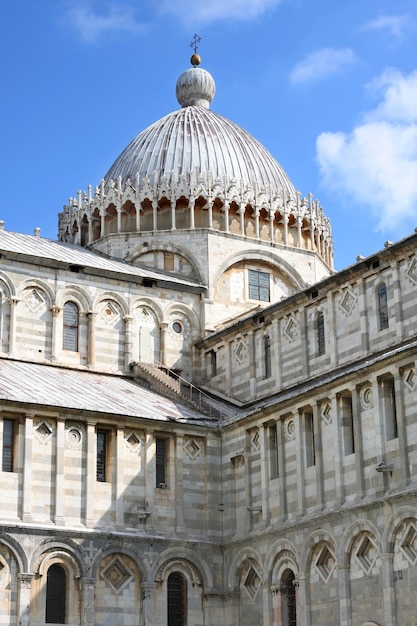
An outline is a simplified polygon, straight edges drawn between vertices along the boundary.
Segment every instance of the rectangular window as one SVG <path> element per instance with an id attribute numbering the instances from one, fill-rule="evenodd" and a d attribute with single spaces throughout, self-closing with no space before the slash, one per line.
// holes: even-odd
<path id="1" fill-rule="evenodd" d="M 96 475 L 96 480 L 102 482 L 106 482 L 107 464 L 107 453 L 108 433 L 104 431 L 97 431 L 97 442 Z"/>
<path id="2" fill-rule="evenodd" d="M 276 423 L 268 427 L 269 453 L 270 479 L 275 479 L 279 477 L 278 454 L 278 449 L 277 430 Z"/>
<path id="3" fill-rule="evenodd" d="M 255 270 L 248 270 L 249 295 L 249 299 L 270 302 L 270 277 L 269 273 Z"/>
<path id="4" fill-rule="evenodd" d="M 324 354 L 326 349 L 325 342 L 325 335 L 324 316 L 321 312 L 317 316 L 316 320 L 317 330 L 317 337 L 318 355 L 320 356 Z"/>
<path id="5" fill-rule="evenodd" d="M 73 302 L 68 302 L 64 304 L 63 317 L 63 349 L 77 352 L 78 350 L 79 313 L 79 310 L 77 305 Z"/>
<path id="6" fill-rule="evenodd" d="M 3 419 L 3 443 L 2 454 L 3 452 L 2 461 L 2 471 L 7 472 L 14 472 L 14 450 L 15 428 L 15 421 L 11 419 Z"/>
<path id="7" fill-rule="evenodd" d="M 209 353 L 210 360 L 210 364 L 211 376 L 213 377 L 217 375 L 217 354 L 215 350 L 211 350 Z"/>
<path id="8" fill-rule="evenodd" d="M 304 415 L 305 444 L 305 458 L 307 467 L 314 466 L 315 464 L 315 451 L 314 428 L 314 424 L 313 413 L 307 411 Z"/>
<path id="9" fill-rule="evenodd" d="M 164 488 L 166 485 L 166 463 L 167 443 L 167 439 L 159 438 L 157 436 L 156 441 L 156 488 Z"/>
<path id="10" fill-rule="evenodd" d="M 264 349 L 264 379 L 270 378 L 272 374 L 271 367 L 271 341 L 269 335 L 265 335 L 263 339 Z"/>
<path id="11" fill-rule="evenodd" d="M 349 455 L 355 452 L 354 443 L 354 432 L 353 413 L 352 398 L 350 393 L 340 397 L 341 424 L 344 450 L 344 455 Z"/>
<path id="12" fill-rule="evenodd" d="M 387 376 L 380 381 L 380 386 L 382 406 L 383 414 L 385 423 L 386 439 L 391 440 L 398 437 L 398 430 L 396 406 L 395 389 L 394 378 L 391 376 Z"/>

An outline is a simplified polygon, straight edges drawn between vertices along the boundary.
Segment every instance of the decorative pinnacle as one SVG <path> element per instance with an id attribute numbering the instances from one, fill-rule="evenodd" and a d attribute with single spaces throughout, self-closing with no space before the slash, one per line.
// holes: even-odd
<path id="1" fill-rule="evenodd" d="M 190 44 L 190 47 L 194 49 L 194 53 L 190 59 L 191 63 L 194 67 L 198 66 L 201 62 L 201 56 L 197 54 L 198 44 L 201 40 L 201 37 L 199 36 L 195 33 L 193 38 Z"/>

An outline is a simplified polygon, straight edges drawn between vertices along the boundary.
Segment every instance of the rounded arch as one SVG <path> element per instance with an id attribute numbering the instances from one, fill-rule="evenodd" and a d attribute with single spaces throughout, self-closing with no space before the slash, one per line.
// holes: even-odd
<path id="1" fill-rule="evenodd" d="M 2 271 L 0 271 L 0 287 L 2 283 L 3 285 L 4 283 L 7 293 L 7 297 L 11 297 L 16 295 L 16 291 L 15 286 L 12 280 L 8 275 L 8 274 Z"/>
<path id="2" fill-rule="evenodd" d="M 125 317 L 129 311 L 128 306 L 126 301 L 123 297 L 116 293 L 111 291 L 104 291 L 97 295 L 93 302 L 93 310 L 96 311 L 100 303 L 107 300 L 112 300 L 118 304 L 121 309 L 122 316 Z"/>
<path id="3" fill-rule="evenodd" d="M 122 554 L 131 558 L 135 563 L 139 571 L 140 577 L 148 582 L 151 581 L 150 573 L 151 569 L 149 561 L 142 551 L 127 542 L 114 542 L 99 550 L 94 557 L 91 567 L 91 575 L 94 579 L 97 575 L 97 571 L 103 559 L 113 554 Z"/>
<path id="4" fill-rule="evenodd" d="M 140 258 L 141 256 L 150 252 L 171 252 L 182 257 L 191 265 L 194 275 L 194 280 L 202 284 L 203 282 L 198 262 L 194 255 L 174 243 L 161 241 L 163 242 L 156 242 L 148 244 L 146 247 L 142 244 L 138 244 L 126 257 L 125 261 L 132 264 L 136 262 L 140 262 Z"/>
<path id="5" fill-rule="evenodd" d="M 286 564 L 291 564 L 294 570 L 294 574 L 298 574 L 299 570 L 299 564 L 300 560 L 298 552 L 293 543 L 286 539 L 280 539 L 273 544 L 269 549 L 266 555 L 264 563 L 264 570 L 267 581 L 270 585 L 275 580 L 279 580 L 280 575 L 288 565 Z"/>
<path id="6" fill-rule="evenodd" d="M 307 538 L 302 548 L 300 561 L 301 567 L 301 571 L 308 572 L 310 568 L 313 551 L 316 546 L 321 543 L 328 543 L 332 548 L 336 558 L 338 554 L 337 543 L 334 537 L 329 533 L 321 529 L 310 534 Z"/>
<path id="7" fill-rule="evenodd" d="M 417 509 L 410 506 L 404 506 L 395 511 L 387 521 L 382 535 L 381 546 L 382 551 L 390 553 L 394 552 L 394 545 L 396 533 L 399 526 L 407 520 L 412 519 L 417 522 Z"/>
<path id="8" fill-rule="evenodd" d="M 19 573 L 23 573 L 28 572 L 29 560 L 25 552 L 20 544 L 12 537 L 6 534 L 2 534 L 0 539 L 0 543 L 6 546 L 11 552 L 16 560 L 18 565 Z"/>
<path id="9" fill-rule="evenodd" d="M 173 564 L 186 564 L 188 568 L 193 568 L 188 570 L 188 576 L 192 574 L 191 581 L 197 576 L 197 580 L 202 584 L 205 592 L 210 592 L 213 588 L 213 579 L 211 571 L 207 563 L 201 559 L 197 560 L 193 551 L 186 548 L 176 549 L 178 548 L 172 548 L 163 552 L 156 560 L 152 568 L 153 578 L 156 582 L 162 580 Z"/>
<path id="10" fill-rule="evenodd" d="M 350 555 L 351 549 L 356 537 L 362 532 L 369 532 L 376 538 L 381 546 L 381 538 L 378 530 L 374 524 L 367 520 L 357 520 L 347 528 L 342 537 L 339 548 L 338 560 L 341 566 L 345 567 L 349 565 Z"/>
<path id="11" fill-rule="evenodd" d="M 230 566 L 228 577 L 228 591 L 235 591 L 239 589 L 240 581 L 240 574 L 246 561 L 254 561 L 259 569 L 263 577 L 263 569 L 261 557 L 257 551 L 249 546 L 239 551 L 235 556 Z"/>
<path id="12" fill-rule="evenodd" d="M 131 315 L 138 309 L 142 306 L 149 307 L 155 315 L 157 319 L 158 324 L 161 324 L 164 318 L 164 314 L 162 308 L 157 302 L 150 298 L 143 296 L 139 296 L 133 300 L 131 307 Z"/>
<path id="13" fill-rule="evenodd" d="M 44 576 L 51 565 L 56 563 L 62 565 L 68 574 L 72 572 L 76 578 L 82 576 L 82 569 L 79 562 L 72 553 L 66 550 L 50 549 L 45 552 L 46 553 L 41 554 L 35 570 L 40 576 Z"/>
<path id="14" fill-rule="evenodd" d="M 221 264 L 214 275 L 212 283 L 213 285 L 217 284 L 223 274 L 235 264 L 244 261 L 256 261 L 265 263 L 277 270 L 282 272 L 292 283 L 297 290 L 301 290 L 305 288 L 305 282 L 297 270 L 289 263 L 283 259 L 266 251 L 250 250 L 241 251 L 229 257 Z"/>
<path id="15" fill-rule="evenodd" d="M 58 555 L 62 558 L 66 557 L 76 568 L 76 570 L 80 576 L 86 576 L 87 568 L 85 555 L 79 545 L 70 539 L 65 542 L 62 542 L 51 539 L 46 539 L 39 544 L 32 555 L 30 565 L 32 571 L 43 571 L 46 563 L 49 562 L 53 555 Z"/>
<path id="16" fill-rule="evenodd" d="M 92 303 L 91 298 L 87 291 L 80 287 L 75 285 L 70 285 L 62 288 L 57 292 L 55 301 L 57 306 L 62 307 L 67 301 L 71 300 L 80 306 L 80 309 L 86 312 L 92 309 Z"/>
<path id="17" fill-rule="evenodd" d="M 47 295 L 48 301 L 47 305 L 51 308 L 55 300 L 55 295 L 53 291 L 46 282 L 39 279 L 34 278 L 30 278 L 22 282 L 19 286 L 17 294 L 20 298 L 22 294 L 26 289 L 34 288 L 36 287 L 41 290 Z"/>
<path id="18" fill-rule="evenodd" d="M 193 330 L 200 330 L 200 321 L 197 315 L 191 308 L 184 304 L 178 302 L 174 302 L 167 306 L 164 312 L 164 317 L 166 322 L 169 316 L 174 314 L 178 312 L 182 314 L 187 317 L 190 322 L 191 326 Z"/>

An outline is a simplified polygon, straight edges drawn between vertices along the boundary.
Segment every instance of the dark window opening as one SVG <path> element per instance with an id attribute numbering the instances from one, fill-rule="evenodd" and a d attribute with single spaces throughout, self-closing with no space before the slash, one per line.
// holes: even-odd
<path id="1" fill-rule="evenodd" d="M 270 277 L 269 273 L 255 270 L 248 270 L 249 288 L 249 298 L 253 300 L 259 300 L 269 302 L 270 300 Z"/>
<path id="2" fill-rule="evenodd" d="M 96 480 L 102 482 L 106 482 L 107 464 L 107 443 L 108 433 L 103 431 L 97 431 L 97 447 L 96 456 L 97 454 L 96 463 Z"/>
<path id="3" fill-rule="evenodd" d="M 166 459 L 167 445 L 167 441 L 168 440 L 156 437 L 156 488 L 166 487 Z"/>
<path id="4" fill-rule="evenodd" d="M 79 315 L 79 310 L 77 305 L 73 302 L 68 302 L 64 304 L 63 319 L 63 349 L 77 352 L 78 350 Z"/>
<path id="5" fill-rule="evenodd" d="M 325 341 L 325 334 L 324 315 L 320 312 L 317 316 L 316 320 L 317 340 L 318 351 L 318 355 L 322 355 L 325 354 L 325 348 L 326 350 Z"/>
<path id="6" fill-rule="evenodd" d="M 65 624 L 66 602 L 66 574 L 62 566 L 58 564 L 54 564 L 49 567 L 47 574 L 46 595 L 46 615 L 45 619 L 46 623 Z"/>
<path id="7" fill-rule="evenodd" d="M 264 346 L 264 379 L 266 379 L 270 378 L 272 373 L 271 368 L 271 341 L 269 335 L 265 335 L 263 340 Z"/>
<path id="8" fill-rule="evenodd" d="M 307 467 L 314 466 L 316 461 L 315 458 L 315 451 L 314 428 L 314 424 L 313 413 L 307 411 L 304 415 L 305 441 L 305 445 L 306 463 Z"/>
<path id="9" fill-rule="evenodd" d="M 168 578 L 168 600 L 167 604 L 168 612 L 168 626 L 186 626 L 187 620 L 187 584 L 184 576 L 178 572 L 172 572 Z"/>
<path id="10" fill-rule="evenodd" d="M 283 572 L 281 580 L 281 592 L 283 601 L 282 604 L 282 626 L 297 626 L 296 603 L 296 597 L 295 578 L 294 573 L 288 569 Z"/>
<path id="11" fill-rule="evenodd" d="M 349 455 L 355 452 L 354 439 L 354 430 L 353 413 L 352 398 L 350 394 L 346 394 L 340 398 L 341 420 L 341 424 L 343 436 L 344 454 Z"/>
<path id="12" fill-rule="evenodd" d="M 8 419 L 3 419 L 3 445 L 2 454 L 3 452 L 2 461 L 2 471 L 7 472 L 13 472 L 14 468 L 14 446 L 15 424 L 14 420 Z"/>
<path id="13" fill-rule="evenodd" d="M 270 478 L 274 479 L 279 477 L 278 454 L 278 449 L 277 428 L 276 423 L 268 427 L 269 450 L 270 464 Z"/>
<path id="14" fill-rule="evenodd" d="M 398 437 L 398 429 L 396 405 L 395 384 L 393 376 L 388 376 L 381 380 L 381 392 L 386 434 L 386 439 L 391 440 Z"/>
<path id="15" fill-rule="evenodd" d="M 385 283 L 380 285 L 378 292 L 378 301 L 379 323 L 379 329 L 382 330 L 387 329 L 389 325 L 388 309 L 387 290 Z"/>

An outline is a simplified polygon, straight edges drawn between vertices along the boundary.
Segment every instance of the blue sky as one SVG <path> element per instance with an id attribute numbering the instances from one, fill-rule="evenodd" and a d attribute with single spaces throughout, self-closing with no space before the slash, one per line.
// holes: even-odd
<path id="1" fill-rule="evenodd" d="M 199 48 L 203 67 L 213 74 L 217 91 L 211 108 L 248 130 L 272 152 L 303 196 L 312 191 L 332 221 L 335 246 L 335 265 L 338 270 L 355 262 L 357 254 L 366 256 L 382 248 L 386 240 L 395 241 L 413 232 L 417 224 L 417 0 L 201 0 L 38 0 L 15 0 L 3 4 L 1 34 L 1 216 L 7 229 L 31 234 L 37 225 L 45 237 L 56 238 L 58 213 L 76 191 L 97 184 L 124 147 L 145 127 L 176 108 L 175 85 L 178 76 L 189 67 L 190 41 L 196 31 L 201 37 Z"/>

